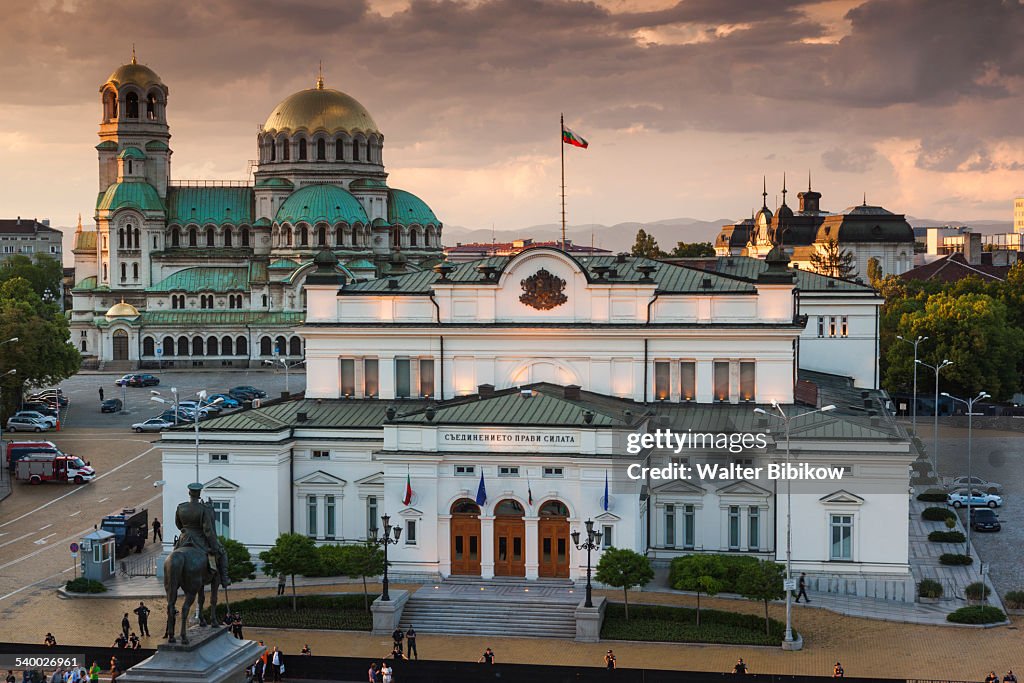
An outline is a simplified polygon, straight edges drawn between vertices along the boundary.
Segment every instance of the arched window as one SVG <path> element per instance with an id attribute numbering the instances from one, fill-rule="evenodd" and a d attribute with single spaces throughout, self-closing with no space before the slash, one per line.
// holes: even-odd
<path id="1" fill-rule="evenodd" d="M 103 97 L 104 121 L 116 120 L 118 113 L 117 92 L 111 89 L 107 89 L 104 93 Z"/>
<path id="2" fill-rule="evenodd" d="M 127 172 L 130 176 L 133 172 L 133 164 L 131 159 L 129 159 L 127 165 Z"/>
<path id="3" fill-rule="evenodd" d="M 524 516 L 525 512 L 523 506 L 517 501 L 513 499 L 506 499 L 499 502 L 495 509 L 494 515 L 499 516 Z"/>
<path id="4" fill-rule="evenodd" d="M 554 500 L 546 502 L 540 509 L 539 514 L 542 517 L 569 517 L 569 512 L 567 506 L 560 501 Z"/>
<path id="5" fill-rule="evenodd" d="M 103 266 L 103 279 L 105 282 L 108 278 L 108 264 L 104 263 Z"/>
<path id="6" fill-rule="evenodd" d="M 194 227 L 189 229 L 189 247 L 197 247 L 197 231 Z"/>
<path id="7" fill-rule="evenodd" d="M 236 344 L 235 348 L 236 352 L 236 355 L 243 356 L 247 354 L 247 339 L 243 336 L 239 336 L 236 340 Z"/>
<path id="8" fill-rule="evenodd" d="M 185 357 L 189 356 L 189 345 L 187 337 L 183 336 L 179 336 L 177 343 L 177 355 L 181 357 Z"/>
<path id="9" fill-rule="evenodd" d="M 233 341 L 232 337 L 228 336 L 224 336 L 221 342 L 221 354 L 225 356 L 229 356 L 234 355 L 233 350 Z"/>
<path id="10" fill-rule="evenodd" d="M 480 507 L 473 501 L 469 499 L 460 499 L 453 504 L 450 510 L 452 515 L 465 515 L 480 516 Z"/>
<path id="11" fill-rule="evenodd" d="M 192 339 L 192 356 L 203 356 L 204 346 L 203 339 L 197 336 Z"/>
<path id="12" fill-rule="evenodd" d="M 210 336 L 207 340 L 207 344 L 206 355 L 213 356 L 219 355 L 218 352 L 218 338 Z"/>
<path id="13" fill-rule="evenodd" d="M 295 357 L 302 357 L 302 339 L 297 336 L 291 338 L 290 342 L 289 355 Z"/>
<path id="14" fill-rule="evenodd" d="M 268 303 L 268 298 L 266 294 L 262 294 L 262 305 L 263 307 L 267 307 Z"/>
<path id="15" fill-rule="evenodd" d="M 292 231 L 291 227 L 284 227 L 285 246 L 292 246 Z"/>
<path id="16" fill-rule="evenodd" d="M 118 248 L 122 250 L 125 246 L 125 242 L 124 237 L 125 239 L 124 229 L 118 229 Z"/>
<path id="17" fill-rule="evenodd" d="M 263 336 L 260 341 L 260 356 L 271 356 L 273 351 L 272 346 L 272 339 L 268 336 Z"/>
<path id="18" fill-rule="evenodd" d="M 335 235 L 336 237 L 335 242 L 336 246 L 343 246 L 345 233 L 348 229 L 347 227 L 337 226 L 335 230 Z"/>
<path id="19" fill-rule="evenodd" d="M 283 160 L 287 161 L 290 160 L 290 142 L 286 139 L 282 141 L 282 152 Z"/>
<path id="20" fill-rule="evenodd" d="M 277 157 L 277 146 L 275 141 L 271 141 L 270 148 L 270 161 L 276 161 Z"/>
<path id="21" fill-rule="evenodd" d="M 326 236 L 326 228 L 322 226 L 317 229 L 317 245 L 322 247 L 326 245 L 327 241 Z"/>
<path id="22" fill-rule="evenodd" d="M 409 247 L 418 247 L 418 230 L 414 228 L 414 229 L 410 230 L 409 237 Z"/>
<path id="23" fill-rule="evenodd" d="M 81 351 L 86 353 L 87 349 L 87 342 L 84 338 L 81 341 Z"/>
<path id="24" fill-rule="evenodd" d="M 139 250 L 140 246 L 140 232 L 139 228 L 135 228 L 133 232 L 134 238 L 134 248 Z"/>
<path id="25" fill-rule="evenodd" d="M 304 225 L 300 229 L 300 246 L 308 246 L 308 230 Z"/>
<path id="26" fill-rule="evenodd" d="M 352 143 L 353 155 L 353 161 L 360 161 L 360 152 L 359 150 L 360 144 L 358 139 L 353 139 Z"/>
<path id="27" fill-rule="evenodd" d="M 122 282 L 126 281 L 127 277 L 127 264 L 122 262 L 120 265 L 121 280 Z"/>
<path id="28" fill-rule="evenodd" d="M 211 228 L 207 228 L 206 233 L 206 246 L 211 247 L 215 246 L 215 237 L 214 230 L 211 226 Z"/>
<path id="29" fill-rule="evenodd" d="M 169 336 L 165 336 L 162 343 L 162 347 L 163 355 L 168 356 L 175 356 L 175 343 L 173 337 Z"/>
<path id="30" fill-rule="evenodd" d="M 303 138 L 299 140 L 298 155 L 298 160 L 307 160 L 307 141 Z"/>
<path id="31" fill-rule="evenodd" d="M 344 140 L 341 138 L 337 138 L 335 141 L 335 160 L 340 161 L 344 160 Z"/>
<path id="32" fill-rule="evenodd" d="M 136 119 L 139 118 L 139 98 L 137 94 L 133 92 L 129 92 L 126 98 L 126 118 Z"/>
<path id="33" fill-rule="evenodd" d="M 242 228 L 241 235 L 241 243 L 244 248 L 250 246 L 250 233 L 248 228 Z"/>
<path id="34" fill-rule="evenodd" d="M 391 229 L 391 235 L 392 239 L 391 241 L 392 247 L 401 247 L 401 232 L 399 227 L 396 226 Z"/>
<path id="35" fill-rule="evenodd" d="M 180 247 L 180 230 L 176 227 L 172 229 L 171 236 L 171 247 Z"/>
<path id="36" fill-rule="evenodd" d="M 146 111 L 148 120 L 153 121 L 157 120 L 157 101 L 155 95 L 151 93 L 147 98 L 147 109 Z"/>
<path id="37" fill-rule="evenodd" d="M 275 354 L 280 355 L 287 355 L 287 339 L 283 336 L 278 336 L 275 341 L 275 346 L 274 350 Z"/>
<path id="38" fill-rule="evenodd" d="M 326 160 L 326 142 L 323 138 L 317 139 L 317 154 L 316 158 L 320 161 Z"/>
<path id="39" fill-rule="evenodd" d="M 224 229 L 224 247 L 233 247 L 232 240 L 232 229 L 229 227 Z"/>
<path id="40" fill-rule="evenodd" d="M 139 265 L 136 261 L 132 264 L 133 278 L 137 282 L 139 278 Z"/>
<path id="41" fill-rule="evenodd" d="M 143 355 L 148 356 L 155 356 L 155 340 L 151 337 L 145 337 L 143 340 Z"/>

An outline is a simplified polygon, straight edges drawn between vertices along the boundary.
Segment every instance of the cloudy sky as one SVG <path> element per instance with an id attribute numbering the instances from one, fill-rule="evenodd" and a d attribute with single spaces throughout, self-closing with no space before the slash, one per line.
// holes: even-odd
<path id="1" fill-rule="evenodd" d="M 810 169 L 824 208 L 837 211 L 866 197 L 895 211 L 942 219 L 1011 219 L 1013 195 L 1024 193 L 1024 139 L 1021 126 L 1024 65 L 1024 9 L 1016 0 L 680 0 L 287 0 L 65 0 L 6 4 L 0 34 L 0 215 L 50 217 L 57 225 L 73 225 L 79 211 L 90 221 L 98 189 L 94 147 L 100 114 L 99 87 L 136 45 L 139 61 L 153 68 L 169 87 L 174 177 L 242 179 L 255 152 L 256 128 L 283 97 L 314 84 L 318 60 L 323 60 L 326 84 L 355 96 L 367 107 L 384 133 L 389 183 L 422 195 L 446 224 L 509 229 L 558 220 L 559 116 L 591 142 L 589 150 L 566 148 L 570 223 L 643 221 L 685 216 L 707 219 L 744 217 L 760 202 L 761 176 L 767 174 L 771 205 L 787 172 L 791 189 L 802 189 Z"/>

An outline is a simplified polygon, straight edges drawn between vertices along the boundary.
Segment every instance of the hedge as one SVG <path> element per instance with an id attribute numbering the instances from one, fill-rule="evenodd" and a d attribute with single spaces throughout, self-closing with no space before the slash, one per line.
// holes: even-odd
<path id="1" fill-rule="evenodd" d="M 1024 591 L 1020 590 L 1015 591 L 1010 591 L 1005 594 L 1004 598 L 1004 602 L 1009 609 L 1024 609 Z"/>
<path id="2" fill-rule="evenodd" d="M 933 507 L 928 507 L 923 510 L 921 514 L 922 519 L 930 521 L 943 521 L 948 518 L 956 518 L 957 516 L 955 512 L 947 508 Z"/>
<path id="3" fill-rule="evenodd" d="M 918 595 L 922 598 L 942 598 L 944 591 L 943 586 L 937 581 L 930 579 L 923 579 L 918 585 Z"/>
<path id="4" fill-rule="evenodd" d="M 701 626 L 696 626 L 696 609 L 663 606 L 631 605 L 629 621 L 624 619 L 624 606 L 620 603 L 608 603 L 601 634 L 602 639 L 665 642 L 712 643 L 744 645 L 763 645 L 780 646 L 786 629 L 783 623 L 773 619 L 769 621 L 770 636 L 765 634 L 765 621 L 762 616 L 705 609 L 700 610 Z"/>
<path id="5" fill-rule="evenodd" d="M 968 599 L 975 600 L 983 600 L 988 598 L 992 590 L 982 582 L 975 582 L 965 587 L 965 594 Z"/>
<path id="6" fill-rule="evenodd" d="M 928 536 L 928 540 L 932 542 L 953 543 L 964 543 L 966 539 L 963 533 L 959 531 L 931 531 Z"/>
<path id="7" fill-rule="evenodd" d="M 106 592 L 107 588 L 104 584 L 96 580 L 79 577 L 66 583 L 65 588 L 68 592 L 96 594 Z"/>
<path id="8" fill-rule="evenodd" d="M 754 557 L 725 554 L 717 554 L 716 557 L 721 561 L 725 570 L 724 575 L 720 577 L 721 585 L 719 592 L 730 593 L 739 593 L 738 580 L 744 569 L 757 565 L 759 560 Z M 675 586 L 683 567 L 687 564 L 705 555 L 688 555 L 673 559 L 670 566 L 669 586 Z"/>
<path id="9" fill-rule="evenodd" d="M 232 613 L 241 615 L 245 627 L 368 631 L 372 630 L 372 614 L 364 610 L 364 597 L 361 592 L 341 595 L 297 595 L 297 610 L 292 610 L 292 596 L 279 596 L 264 598 L 254 598 L 230 603 Z M 227 607 L 223 602 L 217 605 L 218 622 L 223 620 Z M 370 594 L 370 602 L 378 596 Z"/>
<path id="10" fill-rule="evenodd" d="M 998 608 L 986 605 L 980 606 L 971 606 L 961 608 L 947 615 L 947 621 L 954 623 L 967 624 L 980 624 L 999 623 L 1006 620 L 1006 615 Z"/>
<path id="11" fill-rule="evenodd" d="M 918 495 L 916 500 L 924 502 L 945 502 L 947 499 L 947 494 L 944 492 L 930 489 Z"/>
<path id="12" fill-rule="evenodd" d="M 960 565 L 970 565 L 973 563 L 973 559 L 970 555 L 961 554 L 945 553 L 940 556 L 940 563 L 944 565 L 951 565 L 955 566 Z"/>

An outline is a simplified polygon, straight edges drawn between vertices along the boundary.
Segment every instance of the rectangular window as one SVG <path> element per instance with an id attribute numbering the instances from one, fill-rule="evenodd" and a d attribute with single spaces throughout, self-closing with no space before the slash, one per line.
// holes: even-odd
<path id="1" fill-rule="evenodd" d="M 738 550 L 740 546 L 740 508 L 737 506 L 729 506 L 729 513 L 728 540 L 728 546 L 730 550 Z"/>
<path id="2" fill-rule="evenodd" d="M 210 453 L 210 462 L 228 462 L 228 453 Z"/>
<path id="3" fill-rule="evenodd" d="M 416 520 L 406 520 L 405 537 L 405 545 L 417 545 L 417 525 Z"/>
<path id="4" fill-rule="evenodd" d="M 674 456 L 669 458 L 669 463 L 681 467 L 689 467 L 689 457 Z"/>
<path id="5" fill-rule="evenodd" d="M 562 467 L 543 467 L 543 477 L 548 478 L 560 478 L 564 476 L 564 471 Z"/>
<path id="6" fill-rule="evenodd" d="M 753 458 L 734 458 L 732 462 L 741 467 L 753 467 Z"/>
<path id="7" fill-rule="evenodd" d="M 313 495 L 307 495 L 307 535 L 314 538 L 317 537 L 318 503 L 317 496 Z"/>
<path id="8" fill-rule="evenodd" d="M 336 535 L 336 507 L 335 496 L 329 495 L 325 497 L 325 535 L 327 539 L 334 539 Z"/>
<path id="9" fill-rule="evenodd" d="M 832 463 L 830 466 L 831 468 L 840 469 L 842 470 L 842 475 L 845 479 L 845 477 L 849 477 L 853 475 L 853 469 L 852 465 L 842 464 L 838 464 Z"/>
<path id="10" fill-rule="evenodd" d="M 842 515 L 832 514 L 830 520 L 831 535 L 830 552 L 830 560 L 852 560 L 852 541 L 853 519 L 853 515 Z"/>
<path id="11" fill-rule="evenodd" d="M 760 513 L 758 506 L 750 506 L 748 509 L 748 549 L 755 551 L 759 549 Z"/>
<path id="12" fill-rule="evenodd" d="M 613 547 L 613 525 L 603 525 L 602 530 L 602 547 L 605 549 Z"/>
<path id="13" fill-rule="evenodd" d="M 740 399 L 743 401 L 753 401 L 755 397 L 755 376 L 756 374 L 754 362 L 740 362 Z"/>
<path id="14" fill-rule="evenodd" d="M 409 358 L 395 358 L 395 392 L 396 398 L 409 398 L 411 381 L 410 374 L 411 367 Z"/>
<path id="15" fill-rule="evenodd" d="M 355 395 L 355 359 L 340 359 L 340 393 L 342 397 L 349 398 Z"/>
<path id="16" fill-rule="evenodd" d="M 454 470 L 454 474 L 457 476 L 471 476 L 475 474 L 475 466 L 471 465 L 455 465 Z"/>
<path id="17" fill-rule="evenodd" d="M 329 459 L 330 455 L 330 450 L 314 450 L 310 453 L 313 459 Z"/>
<path id="18" fill-rule="evenodd" d="M 825 335 L 825 320 L 823 316 L 817 316 L 817 337 L 822 339 Z"/>
<path id="19" fill-rule="evenodd" d="M 654 380 L 655 400 L 669 400 L 671 397 L 670 380 L 670 363 L 666 361 L 656 361 L 654 369 Z"/>
<path id="20" fill-rule="evenodd" d="M 498 477 L 518 477 L 520 470 L 519 466 L 499 466 L 498 471 Z"/>
<path id="21" fill-rule="evenodd" d="M 212 504 L 215 532 L 219 536 L 230 539 L 231 535 L 230 501 L 222 500 L 213 500 Z"/>
<path id="22" fill-rule="evenodd" d="M 364 397 L 371 398 L 377 397 L 379 390 L 378 360 L 375 358 L 368 358 L 363 360 L 364 368 Z"/>
<path id="23" fill-rule="evenodd" d="M 375 536 L 378 525 L 378 505 L 376 496 L 367 496 L 367 537 L 371 537 Z"/>
<path id="24" fill-rule="evenodd" d="M 665 509 L 665 546 L 669 548 L 675 547 L 675 506 L 672 504 L 666 504 Z"/>
<path id="25" fill-rule="evenodd" d="M 419 364 L 419 395 L 422 397 L 431 397 L 434 393 L 434 359 L 420 359 Z"/>
<path id="26" fill-rule="evenodd" d="M 848 337 L 848 316 L 842 316 L 840 320 L 841 322 L 841 326 L 840 331 L 841 337 L 845 338 Z"/>
<path id="27" fill-rule="evenodd" d="M 690 401 L 695 400 L 696 388 L 696 363 L 691 361 L 684 361 L 680 363 L 680 399 L 684 401 Z"/>
<path id="28" fill-rule="evenodd" d="M 717 361 L 713 363 L 714 381 L 714 400 L 722 402 L 728 401 L 730 397 L 729 364 L 727 361 Z"/>
<path id="29" fill-rule="evenodd" d="M 683 525 L 683 540 L 685 549 L 693 549 L 695 546 L 695 506 L 691 504 L 684 506 Z"/>
<path id="30" fill-rule="evenodd" d="M 829 319 L 829 337 L 836 338 L 837 330 L 837 321 L 836 317 L 832 316 Z"/>

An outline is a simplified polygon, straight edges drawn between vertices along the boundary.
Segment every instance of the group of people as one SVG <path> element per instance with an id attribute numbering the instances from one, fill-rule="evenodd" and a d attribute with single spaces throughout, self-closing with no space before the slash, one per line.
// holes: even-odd
<path id="1" fill-rule="evenodd" d="M 1017 678 L 1011 669 L 1003 677 L 1001 682 L 999 677 L 993 670 L 985 677 L 985 683 L 1017 683 Z"/>
<path id="2" fill-rule="evenodd" d="M 392 634 L 393 644 L 393 649 L 389 656 L 392 659 L 408 659 L 415 657 L 418 661 L 417 639 L 417 634 L 411 623 L 409 627 L 404 633 L 400 626 L 396 626 Z"/>
<path id="3" fill-rule="evenodd" d="M 120 649 L 141 649 L 141 645 L 140 636 L 145 637 L 150 637 L 150 633 L 148 627 L 148 618 L 151 611 L 141 600 L 139 604 L 133 611 L 137 618 L 138 624 L 138 636 L 131 628 L 131 623 L 128 612 L 124 613 L 121 623 L 121 630 L 115 638 L 112 647 Z"/>
<path id="4" fill-rule="evenodd" d="M 243 625 L 242 616 L 239 614 L 226 613 L 223 622 L 224 625 L 229 627 L 231 634 L 237 639 L 243 639 Z"/>
<path id="5" fill-rule="evenodd" d="M 281 681 L 286 669 L 283 654 L 276 645 L 272 650 L 266 647 L 263 640 L 258 641 L 262 653 L 246 671 L 248 683 L 265 683 Z"/>
<path id="6" fill-rule="evenodd" d="M 32 678 L 28 678 L 29 672 L 25 672 L 23 681 L 33 681 L 33 683 L 94 683 L 99 681 L 104 670 L 95 659 L 90 667 L 81 666 L 77 667 L 62 667 L 55 670 L 49 678 L 45 673 L 32 672 Z M 116 682 L 123 672 L 116 656 L 112 656 L 107 674 L 111 682 Z M 6 683 L 12 683 L 16 681 L 13 672 L 9 670 L 5 679 Z"/>

